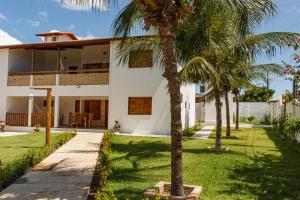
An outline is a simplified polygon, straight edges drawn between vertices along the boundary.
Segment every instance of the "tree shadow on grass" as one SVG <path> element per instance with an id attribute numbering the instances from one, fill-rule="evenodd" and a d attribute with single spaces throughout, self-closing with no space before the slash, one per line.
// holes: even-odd
<path id="1" fill-rule="evenodd" d="M 232 184 L 228 187 L 231 189 L 221 192 L 232 194 L 251 194 L 257 197 L 255 198 L 261 200 L 270 199 L 274 200 L 289 199 L 300 199 L 300 161 L 300 154 L 288 144 L 282 141 L 277 133 L 271 129 L 265 129 L 270 140 L 272 140 L 282 155 L 277 155 L 273 153 L 256 153 L 254 157 L 249 157 L 253 164 L 240 164 L 233 170 L 233 174 L 230 178 L 234 180 Z M 300 149 L 299 145 L 295 148 Z"/>
<path id="2" fill-rule="evenodd" d="M 161 176 L 154 175 L 151 173 L 157 173 L 166 169 L 170 167 L 169 161 L 170 155 L 170 145 L 169 143 L 157 140 L 140 140 L 135 139 L 131 140 L 130 139 L 126 142 L 115 139 L 112 143 L 112 151 L 119 155 L 112 159 L 113 164 L 112 169 L 112 173 L 109 178 L 109 182 L 113 185 L 115 185 L 113 189 L 118 199 L 141 199 L 144 191 L 152 187 L 158 180 Z M 118 182 L 124 182 L 120 185 L 118 185 Z M 144 184 L 148 183 L 152 185 Z M 162 160 L 162 162 L 157 162 Z"/>

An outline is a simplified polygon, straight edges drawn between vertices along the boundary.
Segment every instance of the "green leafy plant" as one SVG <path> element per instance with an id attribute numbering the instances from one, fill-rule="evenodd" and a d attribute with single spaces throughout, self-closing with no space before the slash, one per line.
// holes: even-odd
<path id="1" fill-rule="evenodd" d="M 103 133 L 103 136 L 99 154 L 98 162 L 100 163 L 99 178 L 99 188 L 96 197 L 97 200 L 112 200 L 116 199 L 112 191 L 107 186 L 107 180 L 109 176 L 111 173 L 111 134 L 108 130 Z"/>
<path id="2" fill-rule="evenodd" d="M 197 133 L 197 131 L 198 131 L 203 127 L 200 125 L 196 125 L 190 128 L 187 128 L 183 130 L 183 136 L 186 137 L 191 137 Z"/>
<path id="3" fill-rule="evenodd" d="M 294 117 L 295 118 L 290 118 L 284 121 L 283 126 L 283 133 L 285 136 L 293 141 L 295 140 L 295 137 L 296 133 L 300 131 L 300 118 L 296 118 Z"/>
<path id="4" fill-rule="evenodd" d="M 252 122 L 255 120 L 255 116 L 248 116 L 247 119 L 247 121 Z"/>
<path id="5" fill-rule="evenodd" d="M 61 146 L 77 135 L 77 130 L 72 130 L 74 131 L 68 131 L 63 134 L 57 136 L 58 138 L 58 140 L 57 145 L 60 146 Z"/>

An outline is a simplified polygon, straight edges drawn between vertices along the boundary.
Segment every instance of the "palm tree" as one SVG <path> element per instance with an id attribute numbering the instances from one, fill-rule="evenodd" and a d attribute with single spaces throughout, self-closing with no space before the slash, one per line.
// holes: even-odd
<path id="1" fill-rule="evenodd" d="M 184 80 L 188 82 L 192 82 L 207 81 L 212 85 L 214 94 L 216 111 L 216 134 L 215 151 L 221 151 L 221 130 L 222 124 L 221 101 L 220 97 L 222 92 L 222 80 L 234 80 L 233 74 L 228 73 L 225 66 L 231 66 L 232 59 L 237 60 L 243 60 L 250 63 L 254 62 L 256 57 L 264 54 L 271 56 L 276 53 L 277 47 L 281 49 L 287 47 L 291 43 L 295 44 L 297 40 L 298 34 L 278 32 L 274 33 L 267 33 L 256 35 L 251 35 L 254 25 L 259 24 L 267 17 L 272 16 L 275 11 L 275 6 L 271 1 L 263 7 L 256 1 L 252 1 L 253 4 L 244 4 L 244 10 L 249 12 L 217 13 L 206 26 L 196 21 L 192 24 L 187 22 L 185 26 L 180 33 L 178 38 L 177 45 L 180 50 L 179 54 L 182 60 L 190 60 L 181 73 Z M 208 66 L 216 71 L 217 77 L 213 79 L 206 79 L 202 75 L 205 69 L 202 66 Z M 190 16 L 199 19 L 204 18 L 200 11 L 193 14 L 201 16 Z M 193 41 L 193 49 L 188 41 Z M 226 17 L 226 22 L 222 21 Z"/>
<path id="2" fill-rule="evenodd" d="M 148 31 L 151 29 L 155 29 L 159 35 L 162 48 L 162 52 L 164 59 L 164 71 L 163 76 L 167 79 L 170 96 L 171 124 L 171 195 L 180 197 L 184 196 L 182 168 L 183 168 L 182 153 L 182 133 L 181 110 L 181 97 L 180 92 L 181 82 L 178 74 L 177 61 L 174 50 L 174 36 L 181 19 L 192 12 L 192 1 L 186 0 L 155 0 L 157 1 L 149 0 L 132 0 L 119 14 L 115 21 L 114 25 L 115 35 L 117 36 L 121 36 L 125 39 L 129 35 L 131 30 L 136 25 L 135 22 L 141 22 L 144 26 L 144 30 Z M 103 0 L 94 1 L 88 0 L 71 0 L 71 1 L 82 5 L 90 3 L 94 7 L 99 3 L 103 3 Z"/>

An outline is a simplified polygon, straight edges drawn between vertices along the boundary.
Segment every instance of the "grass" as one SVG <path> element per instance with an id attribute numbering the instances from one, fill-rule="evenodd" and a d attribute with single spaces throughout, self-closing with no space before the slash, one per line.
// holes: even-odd
<path id="1" fill-rule="evenodd" d="M 8 137 L 0 137 L 0 160 L 5 163 L 10 163 L 21 158 L 28 150 L 33 149 L 38 149 L 44 146 L 45 144 L 45 134 L 43 133 L 39 133 L 37 134 L 33 134 L 16 136 Z M 56 136 L 59 134 L 52 134 L 51 137 L 52 144 L 55 145 L 57 141 L 58 138 Z"/>
<path id="2" fill-rule="evenodd" d="M 184 184 L 203 185 L 203 192 L 201 199 L 223 200 L 242 199 L 300 199 L 300 149 L 299 145 L 293 148 L 287 143 L 282 142 L 277 133 L 270 129 L 260 129 L 244 129 L 241 131 L 233 131 L 233 135 L 238 135 L 240 139 L 223 139 L 224 146 L 229 147 L 232 151 L 225 153 L 217 153 L 208 151 L 206 147 L 214 145 L 214 137 L 207 140 L 185 139 L 183 143 L 184 147 Z M 109 185 L 120 200 L 125 199 L 142 199 L 142 192 L 150 188 L 159 181 L 170 181 L 170 139 L 147 138 L 119 136 L 113 136 L 112 143 L 112 174 L 109 179 Z"/>

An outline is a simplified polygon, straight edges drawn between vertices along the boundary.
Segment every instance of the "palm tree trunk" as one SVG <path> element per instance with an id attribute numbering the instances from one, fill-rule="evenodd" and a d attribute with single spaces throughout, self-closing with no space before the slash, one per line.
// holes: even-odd
<path id="1" fill-rule="evenodd" d="M 217 151 L 221 151 L 221 139 L 222 133 L 221 135 L 222 127 L 222 113 L 221 109 L 222 105 L 220 96 L 220 92 L 219 90 L 215 88 L 214 91 L 215 100 L 216 114 L 216 133 L 215 150 Z"/>
<path id="2" fill-rule="evenodd" d="M 227 123 L 226 130 L 226 136 L 229 137 L 231 136 L 231 127 L 230 123 L 231 125 L 230 120 L 230 109 L 228 96 L 228 92 L 229 91 L 225 90 L 225 98 L 226 114 L 226 125 Z"/>
<path id="3" fill-rule="evenodd" d="M 236 120 L 235 129 L 238 130 L 239 130 L 239 102 L 238 95 L 239 94 L 235 93 L 236 105 Z"/>
<path id="4" fill-rule="evenodd" d="M 167 26 L 159 28 L 163 49 L 165 70 L 164 71 L 164 77 L 167 79 L 170 96 L 171 114 L 171 196 L 176 197 L 184 197 L 183 180 L 183 165 L 182 154 L 183 150 L 182 145 L 182 132 L 181 109 L 181 95 L 180 90 L 181 84 L 178 71 L 176 59 L 174 51 L 174 40 L 171 34 L 171 30 Z"/>

